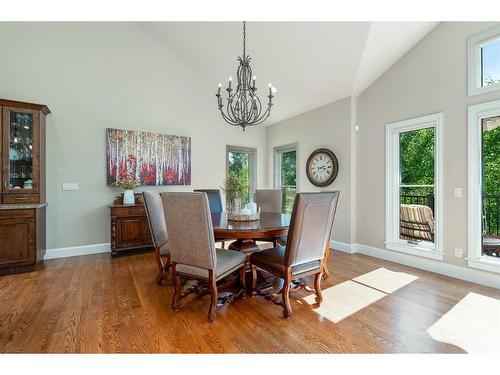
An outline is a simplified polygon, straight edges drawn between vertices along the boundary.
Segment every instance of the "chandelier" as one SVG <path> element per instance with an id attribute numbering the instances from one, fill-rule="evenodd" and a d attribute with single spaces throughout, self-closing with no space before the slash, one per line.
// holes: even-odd
<path id="1" fill-rule="evenodd" d="M 218 84 L 218 91 L 216 95 L 219 109 L 224 120 L 229 124 L 235 126 L 241 126 L 244 131 L 247 126 L 253 126 L 261 124 L 269 117 L 271 111 L 273 94 L 278 90 L 269 83 L 269 93 L 268 97 L 267 108 L 264 107 L 256 93 L 257 89 L 256 84 L 256 76 L 252 74 L 252 70 L 250 66 L 250 56 L 246 55 L 246 24 L 244 20 L 243 25 L 243 53 L 242 57 L 238 57 L 239 65 L 236 76 L 237 80 L 236 85 L 236 91 L 232 87 L 232 77 L 229 77 L 228 86 L 226 90 L 228 93 L 227 102 L 224 106 L 221 93 L 222 83 Z"/>

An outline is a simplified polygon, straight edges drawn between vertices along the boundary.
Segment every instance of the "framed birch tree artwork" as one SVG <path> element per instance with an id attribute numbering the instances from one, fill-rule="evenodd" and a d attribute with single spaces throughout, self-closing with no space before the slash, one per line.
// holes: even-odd
<path id="1" fill-rule="evenodd" d="M 150 132 L 136 131 L 107 128 L 106 132 L 107 186 L 113 186 L 119 179 L 133 177 L 142 185 L 191 185 L 191 138 L 181 136 L 158 134 Z"/>

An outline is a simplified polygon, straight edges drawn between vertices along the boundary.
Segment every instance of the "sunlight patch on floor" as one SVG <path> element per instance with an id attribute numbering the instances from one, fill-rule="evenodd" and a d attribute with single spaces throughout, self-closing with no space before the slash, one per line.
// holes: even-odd
<path id="1" fill-rule="evenodd" d="M 386 296 L 386 294 L 371 288 L 349 280 L 326 289 L 322 290 L 323 298 L 323 302 L 320 307 L 312 309 L 325 318 L 335 323 L 337 323 L 349 316 L 364 308 Z M 302 299 L 310 305 L 315 305 L 315 295 L 313 294 Z"/>
<path id="2" fill-rule="evenodd" d="M 457 346 L 469 353 L 500 353 L 500 300 L 474 293 L 467 294 L 467 295 L 427 330 L 428 334 L 435 340 Z"/>
<path id="3" fill-rule="evenodd" d="M 401 272 L 396 272 L 383 268 L 378 268 L 378 269 L 357 277 L 353 279 L 355 281 L 386 293 L 392 293 L 410 283 L 418 279 L 418 277 L 407 273 Z"/>

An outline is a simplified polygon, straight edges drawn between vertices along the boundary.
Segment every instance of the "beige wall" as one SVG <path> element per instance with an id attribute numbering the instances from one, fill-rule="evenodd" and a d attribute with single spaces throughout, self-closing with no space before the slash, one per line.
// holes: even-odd
<path id="1" fill-rule="evenodd" d="M 437 27 L 358 97 L 357 104 L 357 122 L 360 128 L 357 134 L 357 196 L 356 235 L 358 243 L 384 249 L 385 225 L 385 138 L 384 127 L 386 123 L 439 112 L 444 112 L 443 144 L 444 188 L 444 261 L 462 266 L 467 265 L 464 259 L 454 257 L 454 248 L 462 248 L 466 256 L 467 243 L 467 106 L 500 98 L 500 92 L 471 97 L 467 97 L 467 78 L 466 41 L 469 36 L 491 27 L 495 23 L 442 23 Z M 460 186 L 463 190 L 463 198 L 454 198 L 452 190 Z"/>
<path id="2" fill-rule="evenodd" d="M 248 129 L 245 133 L 224 123 L 217 112 L 215 99 L 216 82 L 206 82 L 203 77 L 184 63 L 166 47 L 134 23 L 0 23 L 0 43 L 3 52 L 0 61 L 0 98 L 48 104 L 52 111 L 47 120 L 47 189 L 48 249 L 109 242 L 109 214 L 107 206 L 120 191 L 106 186 L 105 155 L 105 127 L 111 127 L 151 131 L 192 137 L 192 186 L 154 188 L 162 191 L 220 187 L 225 176 L 225 144 L 258 148 L 258 186 L 264 186 L 266 129 Z M 81 191 L 62 191 L 62 182 L 79 182 Z"/>
<path id="3" fill-rule="evenodd" d="M 351 101 L 349 97 L 335 102 L 267 127 L 267 179 L 268 187 L 273 187 L 273 148 L 298 142 L 298 188 L 300 192 L 319 191 L 323 189 L 316 187 L 309 182 L 305 169 L 307 159 L 311 152 L 318 148 L 323 147 L 331 149 L 337 156 L 339 163 L 339 173 L 337 179 L 326 189 L 335 189 L 341 191 L 340 199 L 336 215 L 332 239 L 346 243 L 351 243 L 351 154 L 351 130 Z"/>

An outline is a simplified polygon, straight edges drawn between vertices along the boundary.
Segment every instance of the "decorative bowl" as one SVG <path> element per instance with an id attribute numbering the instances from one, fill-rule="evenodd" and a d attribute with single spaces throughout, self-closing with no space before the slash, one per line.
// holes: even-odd
<path id="1" fill-rule="evenodd" d="M 231 221 L 255 221 L 260 220 L 260 211 L 256 212 L 258 213 L 250 214 L 246 214 L 230 212 L 227 213 L 227 219 Z"/>

